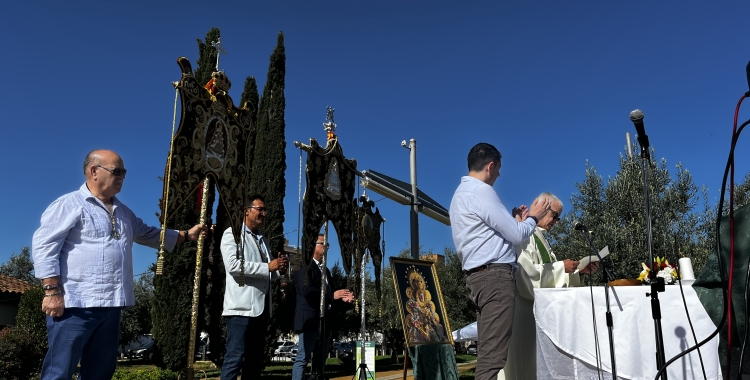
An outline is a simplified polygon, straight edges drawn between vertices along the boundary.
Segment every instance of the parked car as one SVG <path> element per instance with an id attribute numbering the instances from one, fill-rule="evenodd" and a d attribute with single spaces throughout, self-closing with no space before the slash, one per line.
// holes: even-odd
<path id="1" fill-rule="evenodd" d="M 288 357 L 292 359 L 296 358 L 298 351 L 298 344 L 295 343 L 294 345 L 289 351 L 287 355 Z"/>
<path id="2" fill-rule="evenodd" d="M 471 344 L 467 349 L 466 353 L 470 355 L 477 355 L 477 348 L 476 344 Z"/>
<path id="3" fill-rule="evenodd" d="M 356 342 L 345 342 L 339 344 L 337 349 L 338 351 L 338 356 L 340 360 L 345 361 L 354 361 L 355 357 Z"/>
<path id="4" fill-rule="evenodd" d="M 129 357 L 129 353 L 135 349 L 143 346 L 151 342 L 153 342 L 153 338 L 150 333 L 145 335 L 141 335 L 132 341 L 127 344 L 123 346 L 122 345 L 118 347 L 118 359 L 125 358 Z"/>
<path id="5" fill-rule="evenodd" d="M 207 336 L 205 338 L 201 338 L 198 344 L 198 349 L 196 353 L 196 358 L 200 358 L 203 359 L 203 357 L 204 351 L 206 355 L 210 354 L 210 342 Z"/>
<path id="6" fill-rule="evenodd" d="M 139 347 L 137 347 L 128 351 L 128 357 L 132 360 L 146 360 L 150 361 L 153 359 L 154 351 L 154 342 L 152 341 L 148 343 Z"/>
<path id="7" fill-rule="evenodd" d="M 279 341 L 277 347 L 274 351 L 274 356 L 282 356 L 280 357 L 288 356 L 290 351 L 295 345 L 295 343 L 287 340 L 288 341 Z"/>

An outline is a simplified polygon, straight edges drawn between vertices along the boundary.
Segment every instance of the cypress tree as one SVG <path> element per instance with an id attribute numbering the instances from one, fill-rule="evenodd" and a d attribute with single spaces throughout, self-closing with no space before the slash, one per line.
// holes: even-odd
<path id="1" fill-rule="evenodd" d="M 257 114 L 259 99 L 259 94 L 256 80 L 253 75 L 246 78 L 240 103 L 240 107 L 243 107 L 248 102 L 248 108 L 256 111 L 256 118 Z"/>
<path id="2" fill-rule="evenodd" d="M 267 80 L 260 103 L 257 121 L 253 165 L 249 192 L 253 194 L 261 194 L 265 199 L 265 205 L 269 212 L 262 228 L 263 234 L 269 238 L 272 252 L 279 252 L 283 250 L 284 241 L 283 234 L 284 210 L 283 202 L 286 184 L 284 175 L 286 167 L 285 146 L 285 99 L 284 95 L 285 81 L 285 56 L 283 32 L 279 32 L 277 45 L 270 57 L 270 62 Z"/>
<path id="3" fill-rule="evenodd" d="M 246 107 L 249 109 L 254 110 L 252 123 L 253 124 L 248 141 L 247 151 L 249 156 L 248 159 L 248 166 L 250 170 L 248 174 L 248 180 L 245 184 L 250 185 L 249 179 L 253 178 L 253 163 L 258 124 L 259 94 L 256 79 L 252 76 L 248 76 L 245 81 L 243 91 L 241 98 L 240 107 Z M 248 187 L 246 190 L 246 196 L 252 195 Z M 283 135 L 283 126 L 282 128 L 282 137 Z"/>
<path id="4" fill-rule="evenodd" d="M 197 67 L 194 71 L 194 75 L 198 83 L 203 86 L 211 79 L 211 75 L 216 69 L 217 50 L 212 46 L 212 42 L 217 42 L 220 38 L 220 29 L 213 27 L 206 35 L 205 42 L 200 39 L 197 39 L 199 53 L 199 57 L 196 63 Z"/>
<path id="5" fill-rule="evenodd" d="M 283 202 L 286 184 L 284 175 L 286 167 L 285 143 L 285 99 L 284 95 L 285 83 L 285 53 L 283 32 L 280 32 L 277 39 L 277 45 L 271 55 L 267 79 L 260 102 L 257 120 L 253 162 L 249 193 L 262 195 L 265 199 L 265 203 L 268 213 L 261 232 L 270 239 L 271 251 L 275 253 L 283 251 L 284 241 L 283 229 L 284 215 L 284 207 Z M 289 313 L 279 312 L 290 308 L 294 301 L 293 297 L 283 297 L 278 282 L 274 282 L 272 287 L 274 311 L 266 341 L 266 354 L 265 361 L 268 362 L 272 354 L 273 344 L 281 332 L 280 327 L 284 327 L 284 332 L 288 331 L 288 323 L 284 323 L 285 319 L 291 319 Z"/>

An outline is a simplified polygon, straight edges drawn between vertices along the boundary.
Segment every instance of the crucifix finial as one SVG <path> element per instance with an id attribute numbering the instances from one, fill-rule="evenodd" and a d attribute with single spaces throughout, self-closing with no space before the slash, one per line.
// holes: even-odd
<path id="1" fill-rule="evenodd" d="M 227 52 L 223 49 L 222 45 L 221 38 L 218 38 L 217 41 L 212 41 L 211 44 L 217 51 L 217 54 L 215 71 L 219 72 L 219 60 L 220 54 L 227 54 Z"/>
<path id="2" fill-rule="evenodd" d="M 327 122 L 322 125 L 324 125 L 324 129 L 327 133 L 328 140 L 331 140 L 335 135 L 335 130 L 337 126 L 334 122 L 334 114 L 335 110 L 331 107 L 327 105 L 326 110 L 327 110 L 326 114 L 326 118 Z"/>

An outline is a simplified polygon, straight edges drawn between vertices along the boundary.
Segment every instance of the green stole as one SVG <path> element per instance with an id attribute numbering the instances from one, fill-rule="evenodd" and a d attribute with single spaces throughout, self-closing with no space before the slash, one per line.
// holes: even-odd
<path id="1" fill-rule="evenodd" d="M 552 262 L 552 261 L 548 252 L 545 246 L 540 238 L 534 233 L 533 236 L 535 240 L 544 264 Z"/>

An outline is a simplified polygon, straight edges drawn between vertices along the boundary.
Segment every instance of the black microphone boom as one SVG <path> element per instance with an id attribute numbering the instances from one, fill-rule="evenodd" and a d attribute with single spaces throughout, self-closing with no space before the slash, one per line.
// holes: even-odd
<path id="1" fill-rule="evenodd" d="M 630 114 L 630 119 L 634 124 L 637 132 L 639 145 L 641 146 L 641 156 L 644 158 L 649 158 L 649 154 L 648 152 L 649 146 L 649 142 L 648 137 L 645 132 L 644 122 L 643 124 L 644 114 L 640 109 L 635 109 Z"/>
<path id="2" fill-rule="evenodd" d="M 748 64 L 746 67 L 746 78 L 747 76 L 748 86 L 749 90 L 750 90 L 750 62 L 748 62 Z M 750 91 L 747 91 L 745 95 L 748 97 L 750 97 Z"/>

